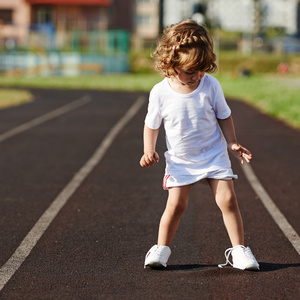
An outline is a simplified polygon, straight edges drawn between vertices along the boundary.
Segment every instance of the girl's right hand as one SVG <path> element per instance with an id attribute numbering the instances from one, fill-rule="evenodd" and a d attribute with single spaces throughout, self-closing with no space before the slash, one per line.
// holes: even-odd
<path id="1" fill-rule="evenodd" d="M 142 157 L 140 161 L 140 165 L 143 167 L 147 168 L 154 165 L 154 164 L 159 162 L 159 156 L 157 152 L 155 151 L 147 151 Z"/>

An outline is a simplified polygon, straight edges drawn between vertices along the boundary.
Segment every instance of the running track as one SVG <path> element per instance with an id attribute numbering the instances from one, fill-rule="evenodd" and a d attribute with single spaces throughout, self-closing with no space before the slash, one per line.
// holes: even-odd
<path id="1" fill-rule="evenodd" d="M 159 137 L 158 148 L 162 161 L 153 168 L 143 169 L 138 165 L 142 150 L 142 131 L 147 95 L 142 94 L 88 91 L 33 90 L 36 101 L 29 104 L 0 111 L 0 185 L 0 245 L 0 299 L 243 299 L 296 299 L 300 298 L 299 221 L 299 208 L 300 132 L 268 117 L 241 102 L 228 101 L 232 109 L 239 141 L 253 152 L 254 159 L 250 169 L 242 169 L 237 160 L 232 158 L 234 171 L 239 175 L 236 188 L 245 225 L 246 243 L 250 246 L 261 266 L 261 272 L 246 272 L 229 268 L 219 269 L 216 264 L 224 262 L 224 250 L 230 246 L 219 211 L 207 186 L 200 184 L 194 186 L 190 198 L 190 202 L 172 246 L 172 252 L 167 269 L 163 271 L 143 270 L 144 253 L 155 243 L 159 219 L 164 208 L 167 193 L 160 188 L 164 167 L 163 161 L 164 141 L 163 133 Z"/>

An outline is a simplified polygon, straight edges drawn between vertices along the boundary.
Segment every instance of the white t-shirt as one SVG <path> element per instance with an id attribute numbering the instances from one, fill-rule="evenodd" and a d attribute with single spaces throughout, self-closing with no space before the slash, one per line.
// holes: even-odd
<path id="1" fill-rule="evenodd" d="M 217 170 L 231 168 L 231 164 L 228 156 L 227 145 L 218 125 L 217 119 L 226 119 L 231 115 L 231 111 L 226 102 L 223 92 L 219 83 L 215 78 L 206 74 L 201 80 L 196 90 L 189 94 L 180 94 L 174 91 L 169 84 L 166 78 L 154 86 L 150 93 L 148 111 L 146 116 L 145 123 L 150 129 L 158 129 L 163 120 L 166 134 L 167 151 L 165 152 L 166 166 L 165 173 L 172 176 L 181 175 L 198 175 Z"/>

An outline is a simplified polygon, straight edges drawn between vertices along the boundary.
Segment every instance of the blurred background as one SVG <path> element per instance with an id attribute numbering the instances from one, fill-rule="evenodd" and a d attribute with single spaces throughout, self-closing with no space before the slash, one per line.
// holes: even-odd
<path id="1" fill-rule="evenodd" d="M 0 0 L 0 73 L 4 76 L 32 76 L 36 75 L 49 76 L 76 76 L 84 74 L 95 74 L 141 72 L 153 72 L 152 64 L 149 55 L 154 48 L 158 37 L 164 27 L 188 18 L 194 19 L 208 27 L 214 38 L 220 72 L 230 72 L 247 76 L 253 73 L 263 73 L 300 74 L 300 0 L 127 0 Z"/>
<path id="2" fill-rule="evenodd" d="M 32 88 L 89 89 L 149 92 L 153 86 L 163 78 L 154 69 L 150 54 L 155 48 L 156 42 L 164 27 L 189 18 L 205 24 L 213 36 L 218 62 L 218 72 L 213 74 L 220 81 L 226 97 L 246 101 L 261 111 L 283 121 L 290 126 L 300 130 L 300 103 L 299 99 L 300 79 L 300 0 L 69 0 L 0 0 L 0 108 L 30 101 L 33 97 L 28 89 Z"/>

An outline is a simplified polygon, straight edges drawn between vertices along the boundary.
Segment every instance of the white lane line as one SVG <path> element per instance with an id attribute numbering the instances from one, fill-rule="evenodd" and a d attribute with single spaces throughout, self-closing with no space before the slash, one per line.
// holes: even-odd
<path id="1" fill-rule="evenodd" d="M 7 262 L 0 268 L 0 292 L 10 279 L 19 268 L 28 256 L 43 234 L 68 200 L 82 183 L 94 168 L 101 160 L 117 136 L 124 127 L 136 114 L 145 102 L 144 97 L 140 97 L 127 112 L 108 133 L 102 142 L 91 157 L 66 186 L 43 214 L 34 226 L 21 243 L 17 249 Z"/>
<path id="2" fill-rule="evenodd" d="M 267 210 L 272 217 L 275 222 L 279 227 L 298 253 L 300 256 L 300 238 L 297 233 L 289 223 L 285 217 L 280 211 L 257 178 L 251 166 L 245 163 L 242 167 L 245 175 L 253 189 L 259 197 Z"/>
<path id="3" fill-rule="evenodd" d="M 14 136 L 34 127 L 46 122 L 59 116 L 71 111 L 84 105 L 90 101 L 90 96 L 87 95 L 79 99 L 61 107 L 43 115 L 10 130 L 0 135 L 0 142 L 2 142 Z"/>

